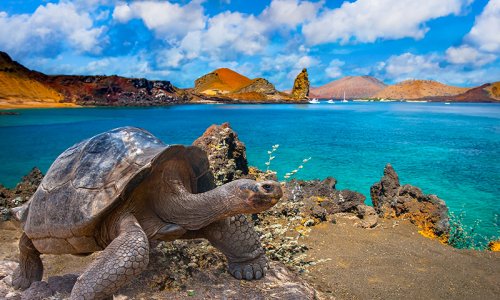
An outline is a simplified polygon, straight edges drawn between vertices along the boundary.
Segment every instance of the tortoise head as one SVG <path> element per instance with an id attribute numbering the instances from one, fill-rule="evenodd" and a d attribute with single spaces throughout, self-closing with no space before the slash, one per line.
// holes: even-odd
<path id="1" fill-rule="evenodd" d="M 283 194 L 281 186 L 278 182 L 272 181 L 257 182 L 253 180 L 242 179 L 232 182 L 235 186 L 234 192 L 234 196 L 238 198 L 241 202 L 243 209 L 242 213 L 257 213 L 268 209 L 276 204 L 282 196 Z"/>

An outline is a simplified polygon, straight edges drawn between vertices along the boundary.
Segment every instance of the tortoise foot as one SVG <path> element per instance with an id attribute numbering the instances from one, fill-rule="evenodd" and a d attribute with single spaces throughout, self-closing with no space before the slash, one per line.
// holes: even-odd
<path id="1" fill-rule="evenodd" d="M 19 242 L 20 255 L 19 258 L 19 265 L 14 272 L 12 276 L 12 285 L 14 288 L 24 290 L 30 287 L 33 282 L 42 280 L 43 272 L 43 266 L 42 262 L 40 258 L 40 254 L 33 245 L 31 240 L 23 233 Z"/>
<path id="2" fill-rule="evenodd" d="M 27 272 L 23 272 L 20 267 L 17 267 L 12 276 L 12 286 L 16 289 L 24 290 L 30 287 L 33 282 L 41 280 L 41 276 L 39 279 L 38 276 L 28 276 L 30 275 L 25 273 Z M 34 275 L 36 274 L 31 274 Z"/>
<path id="3" fill-rule="evenodd" d="M 229 273 L 237 279 L 252 280 L 260 279 L 265 276 L 268 269 L 267 259 L 264 254 L 253 260 L 242 262 L 229 262 Z"/>

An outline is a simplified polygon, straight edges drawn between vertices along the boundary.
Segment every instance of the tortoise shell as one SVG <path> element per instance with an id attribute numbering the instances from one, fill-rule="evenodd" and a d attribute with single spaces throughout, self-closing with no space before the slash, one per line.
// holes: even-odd
<path id="1" fill-rule="evenodd" d="M 99 221 L 128 198 L 133 190 L 151 171 L 152 167 L 180 155 L 187 159 L 192 169 L 192 184 L 191 191 L 196 192 L 203 192 L 213 188 L 213 178 L 209 171 L 209 164 L 205 153 L 197 147 L 185 147 L 181 145 L 167 145 L 145 130 L 132 127 L 122 127 L 100 134 L 76 144 L 65 151 L 55 160 L 35 193 L 30 201 L 24 225 L 25 232 L 32 239 L 67 239 L 71 245 L 71 238 L 86 237 L 91 238 Z"/>

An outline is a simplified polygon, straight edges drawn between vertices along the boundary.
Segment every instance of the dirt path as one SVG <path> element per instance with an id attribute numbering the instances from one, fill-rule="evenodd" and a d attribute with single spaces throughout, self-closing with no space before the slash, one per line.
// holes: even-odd
<path id="1" fill-rule="evenodd" d="M 309 247 L 308 258 L 319 262 L 313 266 L 302 277 L 317 290 L 322 298 L 351 299 L 500 299 L 500 253 L 459 250 L 420 236 L 414 226 L 405 222 L 384 221 L 375 229 L 369 230 L 353 227 L 356 220 L 345 217 L 338 217 L 337 224 L 323 223 L 313 228 L 308 237 L 303 240 Z M 159 288 L 158 282 L 168 282 L 174 278 L 163 264 L 152 264 L 148 270 L 128 286 L 121 290 L 120 294 L 132 299 L 182 299 L 187 298 L 186 290 L 193 290 L 195 294 L 189 299 L 297 299 L 297 289 L 300 296 L 314 293 L 297 278 L 278 264 L 273 264 L 276 274 L 267 276 L 265 280 L 249 283 L 233 280 L 223 267 L 205 269 L 200 272 L 195 272 L 180 290 Z M 93 258 L 85 257 L 43 255 L 45 268 L 44 279 L 50 276 L 74 273 L 79 274 Z M 17 260 L 18 251 L 17 245 L 20 232 L 9 222 L 0 222 L 0 260 Z"/>
<path id="2" fill-rule="evenodd" d="M 314 260 L 327 260 L 312 267 L 304 277 L 319 290 L 332 297 L 340 299 L 500 299 L 500 252 L 460 250 L 441 244 L 437 241 L 422 237 L 414 226 L 404 221 L 385 221 L 375 229 L 369 230 L 353 227 L 354 220 L 347 218 L 339 218 L 336 224 L 325 223 L 316 227 L 304 241 L 309 246 L 308 257 Z"/>

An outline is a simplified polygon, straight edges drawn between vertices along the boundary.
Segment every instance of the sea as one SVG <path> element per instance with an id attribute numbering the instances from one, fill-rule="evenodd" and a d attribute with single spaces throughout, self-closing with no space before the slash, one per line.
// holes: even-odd
<path id="1" fill-rule="evenodd" d="M 137 126 L 147 130 L 168 144 L 190 144 L 211 125 L 229 122 L 246 146 L 249 164 L 264 169 L 276 170 L 280 180 L 298 179 L 321 179 L 331 176 L 338 180 L 337 188 L 355 190 L 365 195 L 370 205 L 369 187 L 381 179 L 385 165 L 390 162 L 398 174 L 402 184 L 410 184 L 420 187 L 424 193 L 435 194 L 445 201 L 454 217 L 475 242 L 483 245 L 489 240 L 500 239 L 500 104 L 463 104 L 388 102 L 355 102 L 330 104 L 323 102 L 318 104 L 199 104 L 144 108 L 72 108 L 12 110 L 19 115 L 0 115 L 0 183 L 11 188 L 36 165 L 45 173 L 58 155 L 73 144 L 99 133 L 122 126 Z M 286 173 L 294 173 L 290 178 L 285 179 Z"/>

